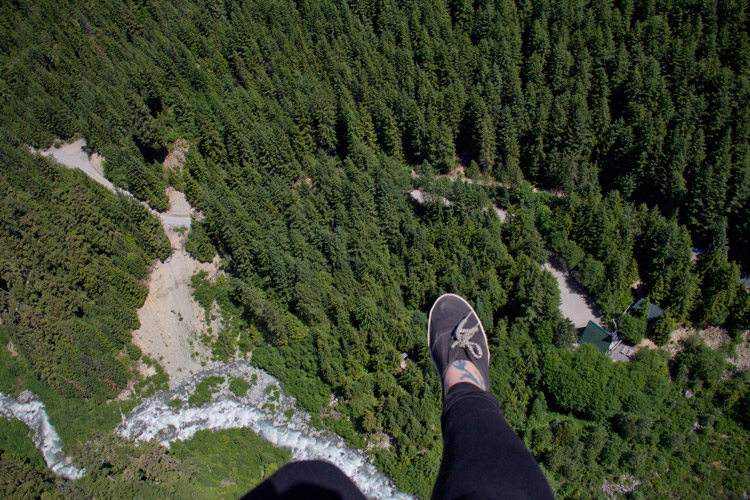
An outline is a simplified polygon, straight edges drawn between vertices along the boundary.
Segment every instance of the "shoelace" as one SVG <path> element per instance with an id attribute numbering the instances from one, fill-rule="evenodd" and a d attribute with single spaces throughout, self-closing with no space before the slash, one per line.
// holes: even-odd
<path id="1" fill-rule="evenodd" d="M 479 329 L 479 322 L 474 327 L 468 328 L 463 327 L 471 315 L 471 312 L 457 326 L 455 333 L 456 340 L 450 346 L 451 349 L 458 347 L 467 349 L 476 359 L 481 359 L 483 355 L 482 349 L 477 343 L 470 340 Z"/>

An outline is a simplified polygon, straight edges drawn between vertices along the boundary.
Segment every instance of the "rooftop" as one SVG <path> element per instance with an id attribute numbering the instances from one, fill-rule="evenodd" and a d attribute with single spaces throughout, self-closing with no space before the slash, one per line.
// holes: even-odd
<path id="1" fill-rule="evenodd" d="M 651 321 L 657 318 L 663 314 L 664 310 L 657 305 L 652 303 L 650 303 L 647 319 Z M 641 298 L 630 308 L 633 310 L 638 310 L 643 307 L 646 300 L 645 298 Z"/>
<path id="2" fill-rule="evenodd" d="M 612 334 L 594 322 L 593 321 L 589 321 L 580 338 L 580 343 L 586 343 L 594 345 L 601 353 L 606 355 L 612 340 Z"/>

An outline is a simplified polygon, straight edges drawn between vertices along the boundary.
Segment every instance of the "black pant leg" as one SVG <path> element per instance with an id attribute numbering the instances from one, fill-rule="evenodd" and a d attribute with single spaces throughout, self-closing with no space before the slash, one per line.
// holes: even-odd
<path id="1" fill-rule="evenodd" d="M 336 466 L 327 462 L 316 460 L 289 463 L 277 471 L 267 479 L 243 497 L 242 500 L 302 500 L 315 499 L 338 500 L 365 500 L 365 496 L 353 482 Z"/>
<path id="2" fill-rule="evenodd" d="M 492 395 L 468 383 L 459 383 L 452 387 L 445 396 L 442 420 L 442 430 L 444 447 L 443 458 L 432 496 L 433 500 L 444 500 L 461 498 L 474 499 L 496 498 L 501 499 L 553 499 L 553 494 L 539 466 L 522 441 L 506 422 L 498 403 Z"/>

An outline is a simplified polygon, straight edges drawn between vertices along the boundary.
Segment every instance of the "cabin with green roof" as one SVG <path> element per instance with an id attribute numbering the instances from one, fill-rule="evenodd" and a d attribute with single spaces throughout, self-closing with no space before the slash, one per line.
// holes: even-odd
<path id="1" fill-rule="evenodd" d="M 594 322 L 590 320 L 583 332 L 578 343 L 584 344 L 585 343 L 594 345 L 601 353 L 606 355 L 612 341 L 612 334 Z"/>
<path id="2" fill-rule="evenodd" d="M 664 313 L 663 309 L 657 305 L 649 302 L 649 309 L 646 317 L 649 324 L 659 317 Z M 632 310 L 640 310 L 646 303 L 646 298 L 641 298 L 629 308 Z"/>

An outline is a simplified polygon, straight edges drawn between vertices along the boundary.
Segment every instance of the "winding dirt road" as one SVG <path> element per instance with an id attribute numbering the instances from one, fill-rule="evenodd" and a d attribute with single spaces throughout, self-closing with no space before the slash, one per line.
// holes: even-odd
<path id="1" fill-rule="evenodd" d="M 59 148 L 52 147 L 39 153 L 46 156 L 52 157 L 59 163 L 69 168 L 79 169 L 98 183 L 106 187 L 113 192 L 120 191 L 97 170 L 92 163 L 92 158 L 95 161 L 100 160 L 100 156 L 95 154 L 89 157 L 84 150 L 86 143 L 84 139 L 79 139 L 71 143 L 65 143 Z"/>

